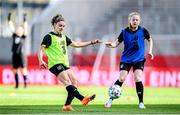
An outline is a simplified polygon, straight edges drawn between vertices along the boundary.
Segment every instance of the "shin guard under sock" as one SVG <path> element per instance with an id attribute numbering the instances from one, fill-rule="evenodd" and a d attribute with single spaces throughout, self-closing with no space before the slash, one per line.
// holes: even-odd
<path id="1" fill-rule="evenodd" d="M 136 82 L 136 91 L 139 99 L 139 103 L 142 102 L 143 102 L 143 96 L 144 88 L 142 82 L 140 81 L 141 82 Z"/>
<path id="2" fill-rule="evenodd" d="M 68 93 L 72 93 L 70 94 L 75 95 L 73 96 L 80 100 L 83 100 L 84 96 L 81 95 L 75 86 L 71 85 L 70 85 L 66 87 L 66 91 L 67 89 Z"/>

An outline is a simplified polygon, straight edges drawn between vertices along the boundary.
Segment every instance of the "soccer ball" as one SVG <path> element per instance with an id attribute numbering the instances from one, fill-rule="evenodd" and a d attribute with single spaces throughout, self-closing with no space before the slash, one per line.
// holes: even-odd
<path id="1" fill-rule="evenodd" d="M 110 97 L 110 98 L 115 99 L 119 98 L 121 95 L 122 91 L 120 86 L 118 85 L 113 85 L 109 87 L 108 93 Z"/>

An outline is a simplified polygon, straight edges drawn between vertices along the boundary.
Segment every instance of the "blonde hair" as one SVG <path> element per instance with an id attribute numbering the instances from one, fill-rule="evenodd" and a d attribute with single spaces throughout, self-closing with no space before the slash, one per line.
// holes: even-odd
<path id="1" fill-rule="evenodd" d="M 130 22 L 131 18 L 135 15 L 139 16 L 139 17 L 141 21 L 141 17 L 140 13 L 136 12 L 131 12 L 128 16 L 128 25 L 130 28 Z"/>

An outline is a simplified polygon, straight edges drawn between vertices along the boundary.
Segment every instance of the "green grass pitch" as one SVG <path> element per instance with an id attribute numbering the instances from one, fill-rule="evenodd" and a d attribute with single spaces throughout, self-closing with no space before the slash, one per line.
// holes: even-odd
<path id="1" fill-rule="evenodd" d="M 104 108 L 104 105 L 108 97 L 107 93 L 108 87 L 96 86 L 80 86 L 79 91 L 84 95 L 96 93 L 97 97 L 89 105 L 85 107 L 82 106 L 80 100 L 74 99 L 72 104 L 75 110 L 75 111 L 71 112 L 67 112 L 61 111 L 61 109 L 65 101 L 67 93 L 64 87 L 60 86 L 30 86 L 25 89 L 21 87 L 17 90 L 12 87 L 14 86 L 0 86 L 0 114 L 71 114 L 75 115 L 78 114 L 93 115 L 112 114 L 110 115 L 117 114 L 180 114 L 180 88 L 145 88 L 144 101 L 147 109 L 141 110 L 138 107 L 138 97 L 137 99 L 135 88 L 131 88 L 123 87 L 122 96 L 118 99 L 114 100 L 113 104 L 111 108 Z"/>

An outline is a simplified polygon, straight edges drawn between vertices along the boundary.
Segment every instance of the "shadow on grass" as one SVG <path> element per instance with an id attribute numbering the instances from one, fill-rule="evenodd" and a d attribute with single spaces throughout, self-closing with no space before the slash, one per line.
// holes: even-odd
<path id="1" fill-rule="evenodd" d="M 85 107 L 84 107 L 80 105 L 75 105 L 73 106 L 75 110 L 76 111 L 70 112 L 65 112 L 61 110 L 62 106 L 63 105 L 12 105 L 6 106 L 8 105 L 2 106 L 1 104 L 0 109 L 0 114 L 94 114 L 92 115 L 99 114 L 97 115 L 102 114 L 180 114 L 180 104 L 166 104 L 146 105 L 147 108 L 143 110 L 140 110 L 137 105 L 125 105 L 119 104 L 121 105 L 114 105 L 110 108 L 104 108 L 104 106 L 102 105 L 89 105 Z"/>

